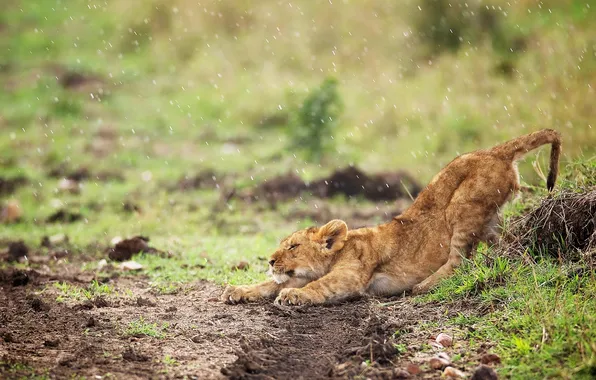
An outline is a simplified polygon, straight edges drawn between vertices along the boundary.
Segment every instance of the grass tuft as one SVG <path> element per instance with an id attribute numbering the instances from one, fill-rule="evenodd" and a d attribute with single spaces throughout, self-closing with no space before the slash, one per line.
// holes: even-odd
<path id="1" fill-rule="evenodd" d="M 164 323 L 160 326 L 156 323 L 150 323 L 146 321 L 143 317 L 139 317 L 138 319 L 129 323 L 124 331 L 124 335 L 131 336 L 139 337 L 146 336 L 153 337 L 162 339 L 166 336 L 165 332 L 169 326 L 169 323 Z"/>

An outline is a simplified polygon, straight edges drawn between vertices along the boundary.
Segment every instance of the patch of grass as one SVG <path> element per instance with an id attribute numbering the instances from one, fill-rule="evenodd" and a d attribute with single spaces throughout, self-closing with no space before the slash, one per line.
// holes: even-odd
<path id="1" fill-rule="evenodd" d="M 142 336 L 146 336 L 158 338 L 163 338 L 167 335 L 165 332 L 169 326 L 169 323 L 164 323 L 160 326 L 156 323 L 150 323 L 146 321 L 143 317 L 139 317 L 138 319 L 129 323 L 123 333 L 128 336 L 134 336 L 138 337 Z"/>
<path id="2" fill-rule="evenodd" d="M 521 259 L 515 260 L 476 258 L 457 269 L 454 276 L 445 280 L 429 294 L 418 298 L 416 302 L 451 302 L 464 299 L 477 304 L 490 312 L 484 315 L 458 316 L 450 320 L 450 324 L 461 326 L 473 326 L 473 331 L 468 333 L 468 339 L 472 342 L 493 342 L 497 353 L 502 356 L 503 364 L 499 371 L 505 376 L 518 379 L 533 378 L 581 378 L 594 373 L 594 359 L 596 355 L 596 332 L 592 327 L 596 322 L 596 278 L 591 270 L 578 270 L 577 266 L 560 265 L 554 260 L 544 259 L 532 265 Z"/>
<path id="3" fill-rule="evenodd" d="M 98 296 L 105 296 L 114 295 L 116 292 L 113 286 L 106 284 L 101 284 L 94 279 L 88 286 L 87 288 L 82 288 L 66 282 L 58 282 L 54 283 L 54 288 L 60 293 L 56 298 L 56 302 L 64 302 L 68 300 L 73 301 L 90 300 Z"/>
<path id="4" fill-rule="evenodd" d="M 151 289 L 156 293 L 162 295 L 168 295 L 177 294 L 180 290 L 180 286 L 176 283 L 170 282 L 168 283 L 154 283 L 151 285 Z"/>
<path id="5" fill-rule="evenodd" d="M 176 366 L 180 364 L 175 358 L 170 355 L 165 355 L 163 359 L 162 358 L 162 363 L 167 366 Z"/>

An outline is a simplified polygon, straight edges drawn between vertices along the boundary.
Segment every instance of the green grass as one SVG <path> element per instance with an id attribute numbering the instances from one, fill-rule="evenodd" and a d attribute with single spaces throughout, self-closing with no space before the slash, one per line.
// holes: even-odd
<path id="1" fill-rule="evenodd" d="M 160 326 L 156 323 L 150 323 L 146 321 L 143 317 L 139 317 L 136 321 L 131 321 L 123 331 L 124 335 L 131 336 L 147 336 L 161 339 L 166 336 L 166 331 L 170 325 L 168 323 L 164 323 Z"/>
<path id="2" fill-rule="evenodd" d="M 56 302 L 74 301 L 91 300 L 99 296 L 108 296 L 117 294 L 113 286 L 108 284 L 101 284 L 94 280 L 85 289 L 66 282 L 58 282 L 54 283 L 54 288 L 60 293 L 56 298 Z"/>
<path id="3" fill-rule="evenodd" d="M 459 315 L 446 323 L 461 327 L 461 331 L 466 331 L 465 340 L 470 341 L 470 351 L 483 343 L 494 342 L 496 352 L 502 357 L 503 364 L 499 369 L 500 373 L 510 378 L 591 378 L 596 370 L 596 333 L 593 328 L 596 321 L 596 277 L 591 270 L 579 271 L 577 265 L 562 265 L 546 258 L 530 265 L 527 260 L 498 258 L 488 260 L 479 254 L 475 259 L 466 261 L 456 272 L 454 276 L 445 280 L 429 294 L 418 298 L 417 303 L 435 302 L 446 303 L 462 300 L 475 303 L 484 310 L 490 311 L 483 315 Z"/>

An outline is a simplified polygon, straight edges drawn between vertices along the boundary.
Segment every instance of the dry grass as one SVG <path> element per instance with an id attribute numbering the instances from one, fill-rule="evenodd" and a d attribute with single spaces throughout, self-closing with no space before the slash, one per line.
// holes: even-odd
<path id="1" fill-rule="evenodd" d="M 499 255 L 524 255 L 529 252 L 535 256 L 551 256 L 565 262 L 572 261 L 585 260 L 593 266 L 596 262 L 596 188 L 593 187 L 582 192 L 566 190 L 552 197 L 544 199 L 538 207 L 511 221 L 502 238 L 502 244 L 498 247 Z"/>

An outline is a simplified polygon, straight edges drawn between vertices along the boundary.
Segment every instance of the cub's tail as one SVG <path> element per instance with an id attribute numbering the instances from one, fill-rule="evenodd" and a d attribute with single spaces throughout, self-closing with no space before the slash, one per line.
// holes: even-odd
<path id="1" fill-rule="evenodd" d="M 558 166 L 561 150 L 561 137 L 559 132 L 551 129 L 545 129 L 516 138 L 506 142 L 491 149 L 493 153 L 511 161 L 515 161 L 521 158 L 528 152 L 546 144 L 551 144 L 551 148 L 549 172 L 547 179 L 547 190 L 552 191 L 558 175 Z"/>

